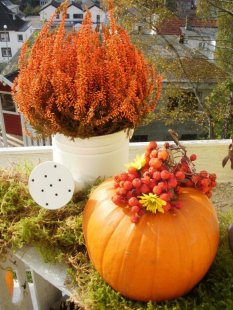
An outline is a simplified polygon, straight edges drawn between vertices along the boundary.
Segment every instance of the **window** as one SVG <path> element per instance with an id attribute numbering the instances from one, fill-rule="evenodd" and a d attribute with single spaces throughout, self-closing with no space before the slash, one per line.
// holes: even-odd
<path id="1" fill-rule="evenodd" d="M 199 42 L 199 48 L 204 50 L 206 47 L 206 46 L 205 42 Z"/>
<path id="2" fill-rule="evenodd" d="M 66 19 L 69 19 L 70 18 L 70 14 L 66 14 Z"/>
<path id="3" fill-rule="evenodd" d="M 83 19 L 83 14 L 73 14 L 73 19 Z"/>
<path id="4" fill-rule="evenodd" d="M 100 23 L 100 15 L 96 15 L 96 22 L 99 23 Z"/>
<path id="5" fill-rule="evenodd" d="M 12 56 L 11 49 L 12 48 L 1 48 L 2 56 L 3 57 L 11 57 Z"/>
<path id="6" fill-rule="evenodd" d="M 142 31 L 142 26 L 140 25 L 138 25 L 138 33 L 141 33 Z"/>
<path id="7" fill-rule="evenodd" d="M 48 1 L 47 0 L 43 0 L 45 1 L 40 0 L 40 6 L 42 6 L 46 4 L 47 4 Z"/>
<path id="8" fill-rule="evenodd" d="M 147 142 L 148 140 L 148 135 L 133 135 L 133 136 L 130 140 L 130 142 Z"/>
<path id="9" fill-rule="evenodd" d="M 22 34 L 18 34 L 18 36 L 17 34 L 18 42 L 23 42 L 23 35 Z"/>
<path id="10" fill-rule="evenodd" d="M 3 42 L 9 42 L 10 40 L 9 36 L 9 32 L 1 32 L 0 35 L 0 41 Z"/>
<path id="11" fill-rule="evenodd" d="M 180 44 L 184 44 L 185 39 L 184 34 L 182 34 L 180 35 L 178 40 Z"/>
<path id="12" fill-rule="evenodd" d="M 59 14 L 57 14 L 56 17 L 56 19 L 59 19 Z"/>
<path id="13" fill-rule="evenodd" d="M 15 105 L 12 99 L 12 96 L 9 94 L 0 94 L 0 97 L 2 105 L 2 109 L 5 111 L 17 112 L 16 111 Z"/>

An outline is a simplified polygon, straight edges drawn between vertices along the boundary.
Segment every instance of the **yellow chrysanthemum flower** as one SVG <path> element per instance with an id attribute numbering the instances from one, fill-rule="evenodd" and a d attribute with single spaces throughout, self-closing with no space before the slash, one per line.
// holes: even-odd
<path id="1" fill-rule="evenodd" d="M 140 200 L 139 201 L 142 205 L 142 206 L 146 208 L 146 210 L 150 211 L 153 213 L 159 212 L 164 213 L 163 205 L 164 206 L 166 205 L 166 201 L 165 201 L 161 199 L 157 196 L 154 194 L 150 193 L 148 194 L 144 194 L 141 196 L 139 196 Z"/>
<path id="2" fill-rule="evenodd" d="M 146 161 L 145 156 L 144 158 L 144 154 L 140 155 L 137 155 L 133 162 L 129 164 L 127 164 L 127 167 L 133 167 L 137 169 L 138 170 L 139 170 L 145 165 Z"/>

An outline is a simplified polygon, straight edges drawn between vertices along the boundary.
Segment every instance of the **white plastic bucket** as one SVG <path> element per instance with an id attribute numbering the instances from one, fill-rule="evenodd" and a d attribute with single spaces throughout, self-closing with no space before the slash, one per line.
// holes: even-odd
<path id="1" fill-rule="evenodd" d="M 122 131 L 108 135 L 92 137 L 87 139 L 82 139 L 78 138 L 72 139 L 60 134 L 55 134 L 52 140 L 53 150 L 53 161 L 60 163 L 70 170 L 73 176 L 75 183 L 75 191 L 85 188 L 87 185 L 91 184 L 99 177 L 109 177 L 124 171 L 126 170 L 125 164 L 127 164 L 129 159 L 129 140 L 128 131 Z"/>

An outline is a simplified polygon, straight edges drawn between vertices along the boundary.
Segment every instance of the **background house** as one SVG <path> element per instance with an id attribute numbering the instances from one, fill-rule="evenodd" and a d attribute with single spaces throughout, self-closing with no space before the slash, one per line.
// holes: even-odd
<path id="1" fill-rule="evenodd" d="M 32 35 L 33 31 L 31 24 L 23 19 L 21 13 L 17 12 L 17 6 L 12 5 L 13 11 L 9 9 L 10 5 L 9 6 L 9 1 L 0 0 L 0 63 L 8 63 L 21 47 L 24 41 L 25 41 Z"/>
<path id="2" fill-rule="evenodd" d="M 13 72 L 6 75 L 0 79 L 0 131 L 2 135 L 0 133 L 0 140 L 5 146 L 6 142 L 8 146 L 22 146 L 23 142 L 23 134 L 21 120 L 21 116 L 16 107 L 12 99 L 11 92 L 11 86 L 14 79 L 17 75 L 17 72 Z M 8 140 L 7 142 L 3 140 L 5 136 Z M 4 133 L 6 134 L 4 137 Z"/>
<path id="3" fill-rule="evenodd" d="M 100 5 L 101 4 L 97 1 L 84 1 L 80 2 L 70 1 L 70 3 L 68 7 L 66 21 L 66 26 L 75 26 L 77 30 L 80 26 L 86 13 L 87 8 L 91 13 L 92 15 L 93 26 L 96 27 L 96 26 L 100 27 L 102 23 L 106 22 L 106 14 L 105 12 Z M 58 7 L 60 6 L 61 2 L 53 0 L 52 0 L 48 2 L 41 8 L 39 15 L 40 13 L 40 17 L 41 21 L 43 21 L 48 20 Z M 56 14 L 58 15 L 55 17 L 54 24 L 60 23 L 61 19 L 61 14 Z"/>
<path id="4" fill-rule="evenodd" d="M 20 7 L 19 4 L 12 3 L 10 0 L 2 0 L 2 2 L 8 9 L 16 14 L 22 19 L 23 19 L 24 21 L 25 17 L 24 13 L 20 11 Z"/>
<path id="5" fill-rule="evenodd" d="M 181 139 L 199 139 L 208 137 L 209 131 L 203 126 L 198 126 L 191 118 L 195 119 L 194 114 L 200 119 L 201 115 L 204 114 L 202 107 L 206 97 L 210 94 L 215 86 L 227 76 L 214 62 L 214 54 L 216 45 L 217 27 L 217 22 L 214 18 L 210 20 L 197 18 L 195 14 L 195 7 L 193 8 L 191 1 L 186 1 L 182 2 L 190 9 L 185 11 L 185 5 L 181 11 L 177 13 L 177 8 L 181 1 L 176 1 L 174 10 L 176 16 L 170 17 L 157 22 L 156 16 L 145 23 L 141 22 L 137 30 L 138 23 L 132 33 L 132 37 L 135 42 L 140 41 L 144 51 L 156 65 L 158 71 L 163 75 L 163 95 L 156 110 L 156 120 L 146 126 L 142 126 L 135 131 L 133 141 L 168 140 L 167 130 L 171 127 L 178 132 Z M 186 105 L 185 111 L 194 111 L 192 118 L 190 113 L 182 118 L 179 114 L 175 114 L 174 108 Z M 186 18 L 182 17 L 182 13 L 187 14 Z M 137 12 L 140 21 L 141 12 Z M 208 119 L 204 121 L 208 124 Z"/>
<path id="6" fill-rule="evenodd" d="M 194 0 L 182 0 L 174 1 L 174 0 L 172 1 L 176 3 L 176 9 L 178 13 L 179 16 L 185 17 L 193 12 L 196 8 L 196 1 Z"/>
<path id="7" fill-rule="evenodd" d="M 195 116 L 203 119 L 206 125 L 209 121 L 205 118 L 202 106 L 207 96 L 209 96 L 215 86 L 226 78 L 226 73 L 214 64 L 205 59 L 190 58 L 184 59 L 182 64 L 185 68 L 185 73 L 180 69 L 179 62 L 172 58 L 163 59 L 163 64 L 168 63 L 167 70 L 163 70 L 163 82 L 162 87 L 163 91 L 155 112 L 155 120 L 148 125 L 137 128 L 134 133 L 133 141 L 137 142 L 142 141 L 160 140 L 159 141 L 169 140 L 168 129 L 171 128 L 177 132 L 181 140 L 188 140 L 205 139 L 209 137 L 209 132 L 206 126 L 198 125 L 195 121 Z M 179 106 L 183 113 L 179 115 L 175 110 Z M 199 98 L 197 100 L 196 93 Z"/>
<path id="8" fill-rule="evenodd" d="M 180 43 L 198 52 L 210 60 L 214 60 L 214 54 L 216 45 L 217 25 L 217 21 L 213 19 L 211 20 L 202 19 L 198 19 L 195 17 L 187 18 L 181 18 L 165 19 L 159 26 L 156 34 L 163 37 L 165 36 L 169 41 L 174 39 Z"/>

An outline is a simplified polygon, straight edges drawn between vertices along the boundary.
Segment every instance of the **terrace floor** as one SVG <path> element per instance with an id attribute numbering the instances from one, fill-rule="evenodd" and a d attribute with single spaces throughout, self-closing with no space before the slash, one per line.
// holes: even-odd
<path id="1" fill-rule="evenodd" d="M 225 183 L 221 183 L 217 184 L 217 186 L 213 191 L 213 195 L 211 199 L 212 202 L 216 209 L 222 212 L 226 212 L 230 210 L 232 210 L 233 212 L 233 184 L 232 182 L 229 182 Z"/>

